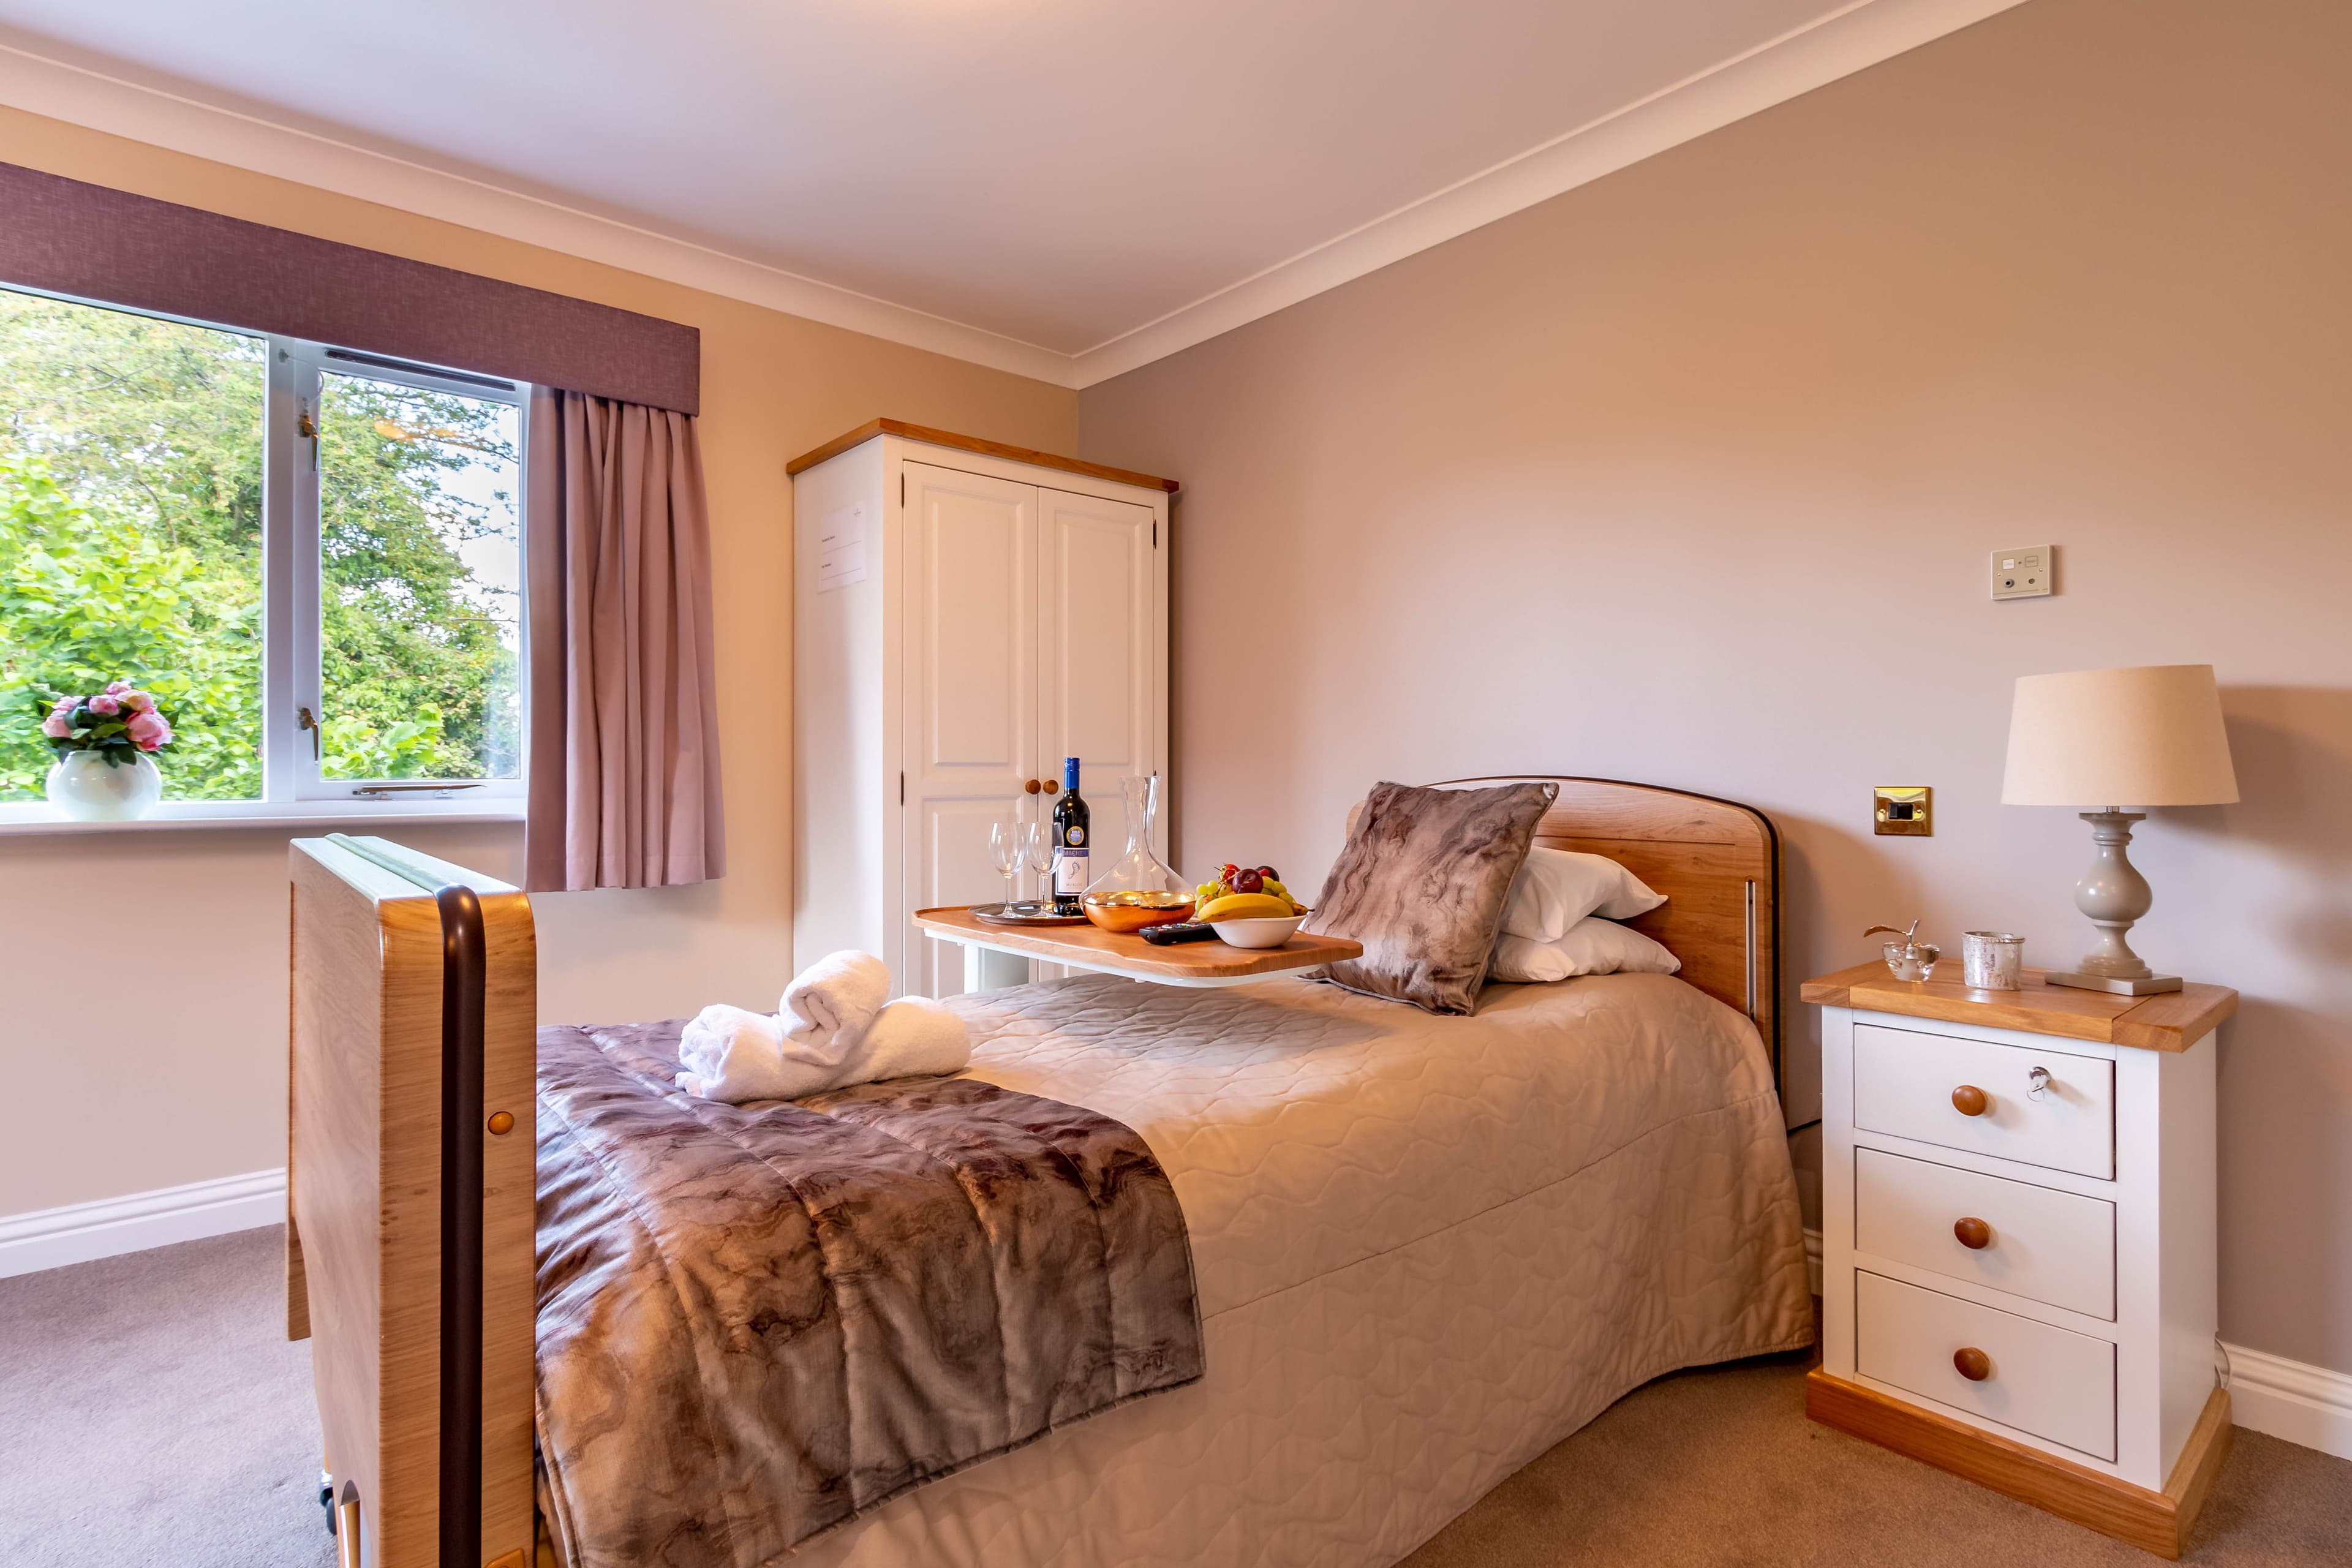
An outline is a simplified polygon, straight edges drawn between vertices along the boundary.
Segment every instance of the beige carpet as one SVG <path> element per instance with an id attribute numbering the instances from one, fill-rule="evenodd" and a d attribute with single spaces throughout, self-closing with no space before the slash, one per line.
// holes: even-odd
<path id="1" fill-rule="evenodd" d="M 272 1228 L 0 1281 L 0 1565 L 26 1568 L 328 1568 L 333 1553 L 314 1499 L 318 1441 L 305 1346 L 283 1342 L 278 1313 L 278 1233 Z M 1569 1564 L 1652 1565 L 1881 1564 L 1996 1568 L 2111 1564 L 2144 1568 L 2155 1559 L 1802 1419 L 1802 1355 L 1675 1375 L 1644 1387 L 1509 1479 L 1407 1561 L 1412 1568 L 1543 1568 Z M 2352 1563 L 2352 1465 L 2242 1430 L 2188 1560 L 2238 1568 Z"/>
<path id="2" fill-rule="evenodd" d="M 1637 1391 L 1503 1483 L 1407 1560 L 1406 1568 L 1537 1568 L 1591 1564 L 1624 1568 L 1721 1568 L 1787 1564 L 1898 1564 L 1905 1568 L 2148 1568 L 2161 1560 L 1804 1418 L 1802 1381 L 1811 1352 L 1669 1375 Z M 2352 1463 L 2242 1429 L 2183 1561 L 2238 1568 L 2352 1564 Z"/>
<path id="3" fill-rule="evenodd" d="M 280 1229 L 272 1227 L 0 1280 L 0 1565 L 29 1568 L 330 1568 L 335 1556 L 316 1497 L 320 1444 L 307 1346 L 285 1342 L 280 1298 Z"/>

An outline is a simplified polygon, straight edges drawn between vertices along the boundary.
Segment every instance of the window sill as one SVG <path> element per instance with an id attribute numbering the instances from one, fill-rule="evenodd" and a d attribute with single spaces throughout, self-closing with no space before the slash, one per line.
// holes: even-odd
<path id="1" fill-rule="evenodd" d="M 0 837 L 75 834 L 134 833 L 231 829 L 331 831 L 354 827 L 373 828 L 389 823 L 472 824 L 521 824 L 524 815 L 520 798 L 488 801 L 444 801 L 366 803 L 340 800 L 282 802 L 161 803 L 141 818 L 125 821 L 77 821 L 46 803 L 0 803 Z"/>

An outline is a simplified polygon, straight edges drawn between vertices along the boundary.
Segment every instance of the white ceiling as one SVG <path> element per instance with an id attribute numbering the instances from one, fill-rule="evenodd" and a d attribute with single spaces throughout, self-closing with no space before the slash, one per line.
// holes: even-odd
<path id="1" fill-rule="evenodd" d="M 1158 5 L 1096 0 L 407 0 L 397 7 L 289 0 L 0 0 L 0 100 L 255 166 L 292 163 L 321 184 L 535 238 L 558 223 L 604 231 L 590 253 L 702 283 L 730 266 L 808 313 L 1078 385 L 1203 337 L 2010 5 L 2011 0 L 1196 0 Z"/>

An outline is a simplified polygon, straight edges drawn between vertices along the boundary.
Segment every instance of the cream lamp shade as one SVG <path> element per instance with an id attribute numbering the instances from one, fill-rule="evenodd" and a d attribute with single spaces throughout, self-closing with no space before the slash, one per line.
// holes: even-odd
<path id="1" fill-rule="evenodd" d="M 2211 666 L 2169 665 L 2025 676 L 2017 679 L 2001 799 L 2006 804 L 2085 806 L 2172 806 L 2233 803 L 2240 799 Z"/>

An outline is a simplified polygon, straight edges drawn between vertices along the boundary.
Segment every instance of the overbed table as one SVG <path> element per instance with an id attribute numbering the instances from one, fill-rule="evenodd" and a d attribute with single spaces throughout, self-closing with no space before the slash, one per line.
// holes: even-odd
<path id="1" fill-rule="evenodd" d="M 1361 944 L 1348 939 L 1299 933 L 1276 949 L 1241 949 L 1215 941 L 1154 946 L 1137 935 L 1108 932 L 1089 923 L 1044 927 L 1007 927 L 982 922 L 968 906 L 919 910 L 913 922 L 931 939 L 962 945 L 965 958 L 964 989 L 969 993 L 1022 982 L 996 954 L 1017 960 L 1038 960 L 1147 983 L 1190 987 L 1214 987 L 1242 984 L 1361 955 Z"/>

